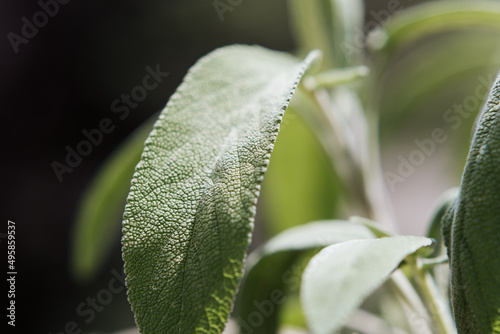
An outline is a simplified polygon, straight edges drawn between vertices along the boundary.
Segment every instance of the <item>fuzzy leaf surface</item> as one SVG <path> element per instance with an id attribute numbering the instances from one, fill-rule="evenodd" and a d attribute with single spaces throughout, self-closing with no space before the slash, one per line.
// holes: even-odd
<path id="1" fill-rule="evenodd" d="M 500 256 L 500 204 L 500 76 L 498 76 L 489 95 L 476 128 L 462 178 L 459 194 L 443 219 L 443 232 L 444 242 L 447 248 L 451 271 L 451 299 L 453 312 L 459 333 L 500 333 Z"/>
<path id="2" fill-rule="evenodd" d="M 394 236 L 377 239 L 353 240 L 326 247 L 310 260 L 302 278 L 301 298 L 310 329 L 315 334 L 326 334 L 335 333 L 343 326 L 349 315 L 360 306 L 362 302 L 384 282 L 405 258 L 421 249 L 433 245 L 433 240 L 425 237 L 403 236 Z"/>
<path id="3" fill-rule="evenodd" d="M 129 299 L 141 333 L 220 333 L 225 326 L 242 272 L 246 250 L 251 238 L 257 198 L 284 112 L 297 85 L 312 58 L 303 62 L 290 55 L 253 46 L 231 46 L 216 50 L 198 61 L 190 70 L 160 116 L 146 142 L 144 152 L 135 172 L 124 215 L 122 244 Z"/>

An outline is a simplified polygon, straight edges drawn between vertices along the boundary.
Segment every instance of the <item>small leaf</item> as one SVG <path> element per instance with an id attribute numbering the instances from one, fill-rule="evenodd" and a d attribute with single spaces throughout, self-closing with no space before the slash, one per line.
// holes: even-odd
<path id="1" fill-rule="evenodd" d="M 316 334 L 330 334 L 340 329 L 350 314 L 360 306 L 364 299 L 377 289 L 397 267 L 404 258 L 422 248 L 432 246 L 433 242 L 430 238 L 407 236 L 396 236 L 378 239 L 349 241 L 327 247 L 320 252 L 309 262 L 302 279 L 301 298 L 310 329 Z"/>
<path id="2" fill-rule="evenodd" d="M 457 197 L 459 188 L 453 188 L 448 190 L 439 197 L 437 201 L 432 219 L 427 232 L 427 236 L 436 240 L 436 246 L 433 252 L 428 257 L 433 257 L 441 255 L 444 251 L 443 250 L 444 244 L 443 246 L 442 227 L 442 220 L 450 206 L 452 205 Z"/>
<path id="3" fill-rule="evenodd" d="M 112 154 L 106 161 L 95 178 L 86 190 L 80 203 L 76 216 L 75 227 L 73 233 L 71 264 L 72 273 L 76 280 L 83 282 L 92 278 L 105 258 L 105 254 L 113 242 L 119 240 L 119 228 L 128 191 L 130 187 L 130 179 L 131 179 L 144 147 L 144 143 L 153 125 L 153 119 L 149 119 L 129 136 Z M 157 115 L 152 117 L 156 119 Z"/>
<path id="4" fill-rule="evenodd" d="M 319 247 L 323 247 L 348 240 L 359 239 L 374 238 L 375 237 L 369 229 L 362 225 L 338 220 L 326 220 L 322 221 L 313 222 L 286 230 L 266 243 L 258 253 L 254 254 L 259 257 L 268 256 L 274 253 L 285 251 L 310 249 Z M 252 265 L 249 258 L 249 266 Z"/>
<path id="5" fill-rule="evenodd" d="M 247 247 L 250 242 L 257 198 L 284 112 L 299 81 L 314 57 L 302 62 L 290 55 L 253 46 L 233 46 L 219 49 L 201 59 L 191 69 L 161 115 L 148 139 L 140 162 L 136 168 L 124 216 L 122 241 L 129 300 L 142 333 L 221 333 L 227 321 L 233 300 L 241 275 Z"/>
<path id="6" fill-rule="evenodd" d="M 253 328 L 256 333 L 277 333 L 277 318 L 286 292 L 298 287 L 300 283 L 300 276 L 303 268 L 291 267 L 299 252 L 323 247 L 333 244 L 350 240 L 374 238 L 373 234 L 364 226 L 344 221 L 330 220 L 314 222 L 288 229 L 267 242 L 264 246 L 252 253 L 249 257 L 238 300 L 237 316 L 243 333 L 243 328 L 251 323 L 251 313 L 258 311 L 264 303 L 271 312 L 263 318 L 262 324 Z M 272 298 L 277 295 L 284 296 L 280 299 Z M 269 275 L 270 270 L 273 274 Z"/>
<path id="7" fill-rule="evenodd" d="M 450 261 L 451 273 L 451 298 L 454 316 L 459 333 L 500 333 L 500 259 L 498 255 L 500 251 L 500 136 L 500 76 L 498 76 L 485 105 L 473 138 L 462 179 L 458 197 L 443 219 L 443 234 Z"/>
<path id="8" fill-rule="evenodd" d="M 364 226 L 370 230 L 377 238 L 388 237 L 393 235 L 393 233 L 389 231 L 388 231 L 386 227 L 376 222 L 366 218 L 355 216 L 353 216 L 349 218 L 350 221 L 356 224 L 360 224 Z"/>

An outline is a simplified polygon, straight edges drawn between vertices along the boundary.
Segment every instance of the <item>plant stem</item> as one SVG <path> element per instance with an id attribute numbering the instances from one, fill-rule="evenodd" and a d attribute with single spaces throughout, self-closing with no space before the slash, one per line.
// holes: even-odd
<path id="1" fill-rule="evenodd" d="M 422 295 L 422 298 L 428 309 L 436 329 L 442 334 L 454 334 L 456 331 L 451 315 L 451 313 L 448 307 L 448 303 L 444 302 L 442 297 L 439 293 L 434 281 L 430 274 L 422 269 L 422 265 L 417 263 L 416 259 L 409 257 L 408 262 L 414 274 L 415 281 Z M 439 300 L 443 303 L 438 304 Z"/>
<path id="2" fill-rule="evenodd" d="M 432 333 L 427 320 L 429 316 L 425 306 L 417 292 L 416 292 L 414 287 L 409 281 L 405 275 L 401 270 L 397 270 L 390 276 L 390 280 L 395 291 L 396 296 L 405 304 L 411 308 L 411 314 L 409 309 L 403 309 L 408 316 L 409 325 L 411 330 L 414 334 Z M 418 321 L 419 326 L 417 327 L 415 323 L 410 320 L 415 319 L 410 316 L 418 316 L 418 319 L 425 319 L 425 322 Z"/>
<path id="3" fill-rule="evenodd" d="M 368 126 L 368 133 L 364 160 L 362 165 L 365 182 L 365 190 L 367 194 L 373 215 L 374 220 L 391 228 L 393 232 L 398 233 L 398 228 L 388 190 L 385 185 L 385 180 L 383 174 L 379 141 L 378 128 L 378 115 L 373 112 L 367 112 L 366 115 Z"/>
<path id="4" fill-rule="evenodd" d="M 445 264 L 449 262 L 447 255 L 431 258 L 425 258 L 421 259 L 422 269 L 423 272 L 426 272 L 432 269 L 436 266 L 443 264 Z"/>
<path id="5" fill-rule="evenodd" d="M 316 119 L 316 124 L 312 124 L 319 132 L 318 138 L 330 159 L 333 169 L 336 171 L 340 178 L 346 181 L 343 187 L 351 200 L 348 205 L 354 205 L 353 209 L 356 214 L 365 215 L 369 215 L 370 212 L 364 189 L 362 174 L 360 168 L 352 154 L 348 143 L 346 131 L 350 131 L 340 111 L 332 103 L 330 93 L 325 89 L 318 88 L 314 90 L 302 89 L 303 97 L 308 99 L 317 113 L 312 117 Z M 305 109 L 301 111 L 297 108 L 304 118 L 311 118 L 312 110 Z M 296 97 L 300 98 L 300 92 L 298 92 Z"/>
<path id="6" fill-rule="evenodd" d="M 304 84 L 305 88 L 312 91 L 318 88 L 327 87 L 331 87 L 352 82 L 363 77 L 367 76 L 369 73 L 369 68 L 366 66 L 360 66 L 356 67 L 344 68 L 339 69 L 335 69 L 319 73 L 319 74 L 311 76 L 304 78 Z"/>

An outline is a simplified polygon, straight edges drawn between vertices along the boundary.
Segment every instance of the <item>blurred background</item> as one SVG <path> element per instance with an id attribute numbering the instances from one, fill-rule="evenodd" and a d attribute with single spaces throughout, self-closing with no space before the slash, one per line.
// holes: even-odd
<path id="1" fill-rule="evenodd" d="M 286 0 L 245 0 L 220 16 L 211 0 L 79 1 L 61 1 L 46 22 L 28 32 L 32 38 L 21 38 L 25 18 L 32 22 L 41 5 L 35 1 L 0 0 L 0 92 L 2 134 L 4 146 L 2 173 L 0 249 L 6 255 L 6 220 L 16 222 L 16 262 L 18 274 L 16 284 L 16 333 L 30 333 L 111 332 L 135 326 L 124 290 L 106 295 L 111 280 L 122 272 L 119 233 L 114 239 L 97 275 L 86 283 L 78 283 L 70 273 L 71 238 L 79 200 L 105 160 L 118 145 L 146 119 L 162 109 L 190 67 L 202 56 L 216 48 L 233 43 L 258 44 L 272 49 L 294 52 L 297 47 L 291 35 Z M 497 35 L 486 31 L 471 31 L 469 38 L 478 42 L 473 47 L 457 48 L 457 40 L 464 39 L 463 34 L 447 33 L 413 45 L 394 57 L 381 82 L 388 91 L 381 99 L 384 171 L 396 172 L 402 157 L 407 159 L 416 146 L 415 141 L 430 138 L 434 128 L 444 128 L 448 137 L 405 181 L 396 184 L 391 196 L 404 234 L 423 234 L 437 197 L 450 186 L 458 185 L 467 150 L 472 125 L 479 104 L 456 130 L 443 122 L 443 113 L 457 103 L 462 104 L 482 81 L 491 82 L 499 62 Z M 295 114 L 286 117 L 264 189 L 259 210 L 255 244 L 288 227 L 316 219 L 335 217 L 343 211 L 336 206 L 338 193 L 335 176 L 329 176 L 325 154 L 312 135 Z M 109 118 L 114 127 L 71 172 L 63 173 L 61 182 L 54 170 L 53 162 L 64 163 L 68 146 L 74 149 L 85 137 L 82 131 L 96 129 L 104 118 Z M 143 82 L 148 67 L 170 73 L 122 118 L 112 110 L 112 103 Z M 420 87 L 411 86 L 411 82 L 442 69 L 442 63 L 451 63 L 458 53 L 470 60 L 465 67 L 458 64 L 433 82 Z M 83 315 L 77 309 L 83 302 L 86 306 L 98 295 L 110 303 Z M 388 0 L 367 2 L 366 21 L 375 20 L 369 12 L 387 9 Z M 304 182 L 299 179 L 304 172 L 325 177 Z M 297 211 L 284 216 L 281 209 L 286 207 L 298 202 Z M 284 199 L 275 194 L 285 188 L 292 198 Z M 402 1 L 401 6 L 405 8 L 423 1 Z M 321 189 L 312 196 L 303 196 L 313 189 Z M 286 173 L 278 172 L 279 166 L 289 167 Z"/>

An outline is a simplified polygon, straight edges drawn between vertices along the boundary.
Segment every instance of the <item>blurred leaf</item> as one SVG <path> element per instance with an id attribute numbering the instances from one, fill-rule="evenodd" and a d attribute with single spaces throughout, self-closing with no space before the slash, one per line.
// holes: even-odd
<path id="1" fill-rule="evenodd" d="M 326 220 L 313 222 L 286 230 L 267 242 L 258 252 L 252 253 L 248 261 L 248 268 L 250 271 L 254 264 L 253 260 L 272 255 L 279 252 L 288 251 L 296 251 L 321 247 L 349 240 L 358 239 L 374 238 L 375 237 L 369 229 L 362 225 L 340 220 Z"/>
<path id="2" fill-rule="evenodd" d="M 263 206 L 266 224 L 264 229 L 272 236 L 291 227 L 317 220 L 331 218 L 335 215 L 340 191 L 338 181 L 334 178 L 329 160 L 313 133 L 300 117 L 296 115 L 295 110 L 291 107 L 286 114 L 265 179 L 262 186 Z"/>
<path id="3" fill-rule="evenodd" d="M 377 314 L 382 318 L 392 327 L 402 329 L 397 333 L 404 333 L 405 330 L 408 333 L 412 333 L 410 322 L 412 318 L 411 315 L 416 315 L 416 311 L 411 308 L 401 295 L 400 291 L 395 286 L 393 280 L 387 280 L 373 293 L 367 298 L 363 304 L 364 308 L 368 302 Z"/>
<path id="4" fill-rule="evenodd" d="M 366 152 L 366 138 L 367 126 L 361 103 L 355 92 L 345 87 L 337 87 L 334 91 L 333 96 L 329 96 L 326 90 L 321 90 L 319 96 L 325 105 L 321 105 L 313 94 L 304 89 L 298 89 L 292 107 L 308 126 L 313 130 L 316 137 L 321 144 L 328 159 L 333 172 L 329 172 L 333 179 L 337 194 L 334 204 L 343 211 L 335 216 L 364 215 L 370 215 L 367 211 L 366 195 L 363 190 L 362 179 L 360 171 L 360 166 Z M 322 219 L 328 217 L 318 217 Z"/>
<path id="5" fill-rule="evenodd" d="M 145 149 L 135 172 L 124 216 L 122 241 L 128 296 L 138 325 L 142 333 L 191 333 L 195 332 L 220 333 L 226 324 L 242 271 L 247 247 L 250 242 L 257 198 L 284 112 L 293 93 L 304 72 L 314 59 L 312 54 L 304 63 L 289 54 L 272 51 L 260 47 L 239 45 L 219 49 L 200 59 L 191 69 L 161 114 L 146 142 Z"/>
<path id="6" fill-rule="evenodd" d="M 403 48 L 419 40 L 434 34 L 457 29 L 469 29 L 477 27 L 484 28 L 492 28 L 496 30 L 500 29 L 500 4 L 497 2 L 486 1 L 470 3 L 462 2 L 441 1 L 427 2 L 423 4 L 409 8 L 393 17 L 391 21 L 381 30 L 376 31 L 370 38 L 377 39 L 377 34 L 382 34 L 386 36 L 383 38 L 384 44 L 374 46 L 388 54 L 393 54 L 399 49 Z"/>
<path id="7" fill-rule="evenodd" d="M 388 237 L 393 235 L 392 231 L 388 231 L 386 227 L 372 220 L 366 218 L 354 216 L 349 218 L 350 221 L 354 223 L 363 225 L 364 226 L 372 232 L 377 238 Z"/>
<path id="8" fill-rule="evenodd" d="M 298 290 L 287 294 L 286 301 L 283 305 L 279 311 L 279 317 L 278 322 L 280 325 L 280 329 L 286 328 L 287 326 L 291 326 L 297 328 L 304 329 L 304 334 L 307 333 L 306 330 L 307 326 L 305 316 L 303 312 L 300 300 L 300 296 Z M 281 330 L 282 333 L 285 330 Z"/>
<path id="9" fill-rule="evenodd" d="M 402 126 L 414 124 L 419 122 L 427 124 L 431 122 L 455 129 L 457 121 L 451 120 L 451 115 L 457 115 L 456 111 L 449 115 L 444 116 L 448 109 L 454 109 L 454 105 L 462 105 L 466 97 L 470 96 L 477 99 L 477 104 L 472 111 L 467 105 L 467 112 L 474 115 L 480 107 L 482 99 L 488 88 L 483 85 L 484 80 L 489 85 L 488 73 L 497 68 L 500 63 L 498 57 L 493 57 L 500 52 L 500 43 L 497 31 L 481 32 L 476 31 L 455 33 L 435 36 L 424 41 L 392 59 L 392 63 L 380 76 L 376 94 L 380 94 L 381 126 L 381 132 L 384 140 L 389 140 L 394 132 L 400 130 Z M 460 129 L 463 138 L 467 133 L 469 127 L 465 126 Z M 467 117 L 462 117 L 459 124 L 467 122 Z M 450 54 L 456 55 L 450 58 Z"/>
<path id="10" fill-rule="evenodd" d="M 305 271 L 302 280 L 301 294 L 304 311 L 308 321 L 309 327 L 314 334 L 330 334 L 341 328 L 350 314 L 360 306 L 362 302 L 386 280 L 404 258 L 422 248 L 431 246 L 433 242 L 430 238 L 407 236 L 395 236 L 378 239 L 348 241 L 325 248 L 312 258 Z"/>
<path id="11" fill-rule="evenodd" d="M 476 113 L 488 88 L 483 86 L 483 82 L 489 81 L 486 75 L 500 66 L 500 41 L 498 37 L 500 30 L 500 4 L 496 2 L 460 2 L 438 1 L 424 3 L 404 10 L 393 17 L 383 29 L 379 29 L 370 36 L 369 40 L 383 40 L 382 44 L 372 49 L 375 65 L 372 72 L 371 98 L 367 103 L 371 106 L 377 106 L 381 116 L 381 132 L 383 142 L 393 141 L 395 131 L 415 137 L 415 131 L 427 130 L 426 124 L 444 125 L 448 130 L 453 125 L 453 142 L 457 142 L 456 147 L 463 147 L 468 140 L 468 130 L 473 118 L 462 117 L 456 121 L 465 124 L 456 132 L 456 123 L 449 118 L 456 115 L 455 105 L 462 105 L 468 96 L 478 98 L 478 104 L 472 110 L 466 109 L 472 116 Z M 446 117 L 444 113 L 449 109 L 454 111 Z"/>
<path id="12" fill-rule="evenodd" d="M 279 316 L 279 311 L 288 290 L 298 288 L 303 267 L 291 266 L 300 251 L 318 249 L 333 244 L 349 240 L 373 238 L 373 234 L 363 225 L 334 220 L 332 221 L 318 221 L 288 229 L 269 241 L 258 250 L 252 253 L 249 257 L 245 275 L 238 298 L 238 304 L 237 313 L 242 332 L 252 323 L 251 314 L 255 312 L 262 313 L 263 305 L 267 311 L 263 318 L 262 324 L 252 329 L 259 333 L 276 333 L 278 327 L 277 320 Z M 276 295 L 283 296 L 276 300 Z"/>
<path id="13" fill-rule="evenodd" d="M 300 48 L 299 53 L 305 54 L 311 50 L 318 49 L 323 52 L 323 69 L 329 69 L 356 65 L 361 64 L 363 53 L 364 45 L 359 45 L 359 38 L 355 40 L 355 34 L 362 34 L 364 15 L 364 3 L 360 0 L 290 0 L 289 5 L 291 16 L 292 25 L 296 41 Z"/>
<path id="14" fill-rule="evenodd" d="M 454 316 L 459 333 L 500 333 L 500 258 L 496 255 L 500 253 L 500 150 L 500 119 L 499 115 L 500 95 L 500 76 L 498 76 L 481 115 L 479 123 L 476 129 L 463 175 L 459 194 L 453 206 L 451 206 L 443 220 L 443 230 L 444 242 L 448 250 L 451 272 L 451 298 Z"/>
<path id="15" fill-rule="evenodd" d="M 453 188 L 448 190 L 440 196 L 436 202 L 435 209 L 433 210 L 434 214 L 433 215 L 427 231 L 427 236 L 436 240 L 436 246 L 433 252 L 428 257 L 433 257 L 438 256 L 442 254 L 444 249 L 442 231 L 442 220 L 444 216 L 449 208 L 454 202 L 457 197 L 459 189 L 457 188 Z"/>
<path id="16" fill-rule="evenodd" d="M 92 278 L 96 273 L 102 263 L 106 258 L 106 252 L 113 243 L 119 240 L 120 225 L 131 179 L 144 147 L 144 143 L 157 117 L 156 114 L 137 129 L 118 147 L 106 161 L 85 192 L 82 198 L 76 215 L 71 254 L 71 267 L 73 276 L 79 281 L 83 282 Z"/>

